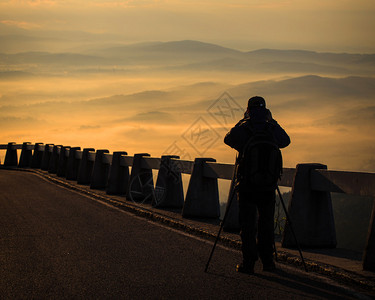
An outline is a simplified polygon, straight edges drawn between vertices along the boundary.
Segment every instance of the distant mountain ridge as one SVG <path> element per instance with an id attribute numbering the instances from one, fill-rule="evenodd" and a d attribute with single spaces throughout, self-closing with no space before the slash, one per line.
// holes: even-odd
<path id="1" fill-rule="evenodd" d="M 187 52 L 191 51 L 204 52 L 211 52 L 234 53 L 241 53 L 241 51 L 221 46 L 214 44 L 191 40 L 184 40 L 180 41 L 158 42 L 143 43 L 139 43 L 108 48 L 102 49 L 106 51 L 113 49 L 120 49 L 126 51 L 129 49 L 134 50 L 134 49 L 141 50 L 145 52 Z"/>
<path id="2" fill-rule="evenodd" d="M 343 53 L 323 52 L 319 52 L 304 50 L 290 50 L 268 49 L 260 49 L 256 50 L 247 52 L 248 56 L 253 56 L 265 58 L 270 57 L 276 56 L 285 61 L 294 61 L 298 60 L 315 61 L 335 62 L 336 61 L 345 61 L 348 63 L 371 63 L 375 64 L 375 54 L 353 54 Z"/>
<path id="3" fill-rule="evenodd" d="M 70 68 L 76 72 L 84 67 L 86 72 L 94 72 L 101 67 L 106 68 L 111 71 L 113 66 L 120 67 L 131 70 L 140 66 L 158 71 L 169 71 L 173 70 L 186 71 L 250 72 L 322 74 L 357 75 L 374 75 L 375 54 L 324 53 L 305 50 L 290 50 L 262 49 L 246 52 L 224 47 L 214 44 L 190 40 L 140 43 L 110 47 L 93 49 L 85 52 L 73 53 L 25 52 L 14 54 L 0 54 L 0 64 L 5 65 L 37 64 L 41 68 L 56 65 L 62 65 L 67 72 Z M 31 70 L 22 70 L 27 72 Z"/>
<path id="4" fill-rule="evenodd" d="M 177 41 L 160 42 L 156 41 L 152 42 L 143 42 L 119 45 L 109 46 L 102 48 L 97 47 L 90 50 L 93 52 L 100 51 L 109 51 L 112 49 L 121 49 L 125 50 L 129 49 L 134 50 L 134 49 L 146 51 L 169 51 L 167 52 L 176 51 L 219 51 L 229 53 L 258 54 L 269 55 L 282 54 L 292 56 L 320 55 L 363 56 L 363 57 L 370 56 L 375 56 L 375 53 L 371 54 L 363 54 L 357 53 L 353 54 L 349 53 L 323 52 L 318 52 L 309 50 L 293 49 L 271 49 L 267 48 L 245 51 L 238 50 L 231 48 L 211 43 L 193 40 L 181 40 Z M 42 51 L 25 51 L 28 52 L 44 52 Z M 83 51 L 87 53 L 91 51 Z"/>

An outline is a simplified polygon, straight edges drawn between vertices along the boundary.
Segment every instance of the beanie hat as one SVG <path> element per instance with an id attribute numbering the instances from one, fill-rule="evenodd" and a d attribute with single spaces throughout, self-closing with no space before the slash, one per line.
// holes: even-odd
<path id="1" fill-rule="evenodd" d="M 265 98 L 258 96 L 253 96 L 255 97 L 251 97 L 248 101 L 248 108 L 260 107 L 265 108 L 266 108 Z"/>

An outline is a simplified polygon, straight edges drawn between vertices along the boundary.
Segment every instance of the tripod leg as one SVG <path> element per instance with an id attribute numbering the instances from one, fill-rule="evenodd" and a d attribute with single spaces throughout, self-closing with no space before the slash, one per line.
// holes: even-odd
<path id="1" fill-rule="evenodd" d="M 275 241 L 275 237 L 274 235 L 273 241 L 273 245 L 275 257 L 275 261 L 278 262 L 278 257 L 276 245 Z M 276 198 L 275 200 L 275 206 L 276 204 Z M 274 226 L 274 232 L 276 228 Z M 278 223 L 278 218 L 277 221 Z M 279 216 L 279 213 L 278 214 Z"/>
<path id="2" fill-rule="evenodd" d="M 209 266 L 211 260 L 218 241 L 226 219 L 232 203 L 234 197 L 234 193 L 235 189 L 233 186 L 233 188 L 231 191 L 229 201 L 225 214 L 221 223 L 219 231 L 216 237 L 215 242 L 212 249 L 208 260 L 205 269 L 205 271 L 206 273 Z"/>
<path id="3" fill-rule="evenodd" d="M 300 255 L 305 271 L 308 272 L 307 267 L 304 260 L 302 253 L 301 248 L 299 244 L 293 228 L 291 221 L 289 217 L 289 215 L 287 211 L 282 197 L 281 194 L 279 187 L 277 185 L 277 189 L 280 199 L 280 200 L 282 204 L 286 217 L 288 223 L 291 231 L 294 238 Z"/>
<path id="4" fill-rule="evenodd" d="M 235 165 L 230 188 L 228 207 L 227 205 L 227 207 L 222 221 L 220 225 L 220 228 L 216 237 L 215 242 L 212 249 L 208 260 L 206 264 L 205 271 L 206 273 L 208 268 L 218 241 L 222 230 L 229 212 L 235 193 L 236 188 L 235 187 L 236 179 L 237 175 L 238 159 L 236 155 Z"/>

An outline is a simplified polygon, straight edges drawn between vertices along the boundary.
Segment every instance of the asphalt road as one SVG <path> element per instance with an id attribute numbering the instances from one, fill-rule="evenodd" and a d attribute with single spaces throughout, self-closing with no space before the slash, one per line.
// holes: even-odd
<path id="1" fill-rule="evenodd" d="M 133 215 L 51 183 L 34 174 L 15 171 L 0 170 L 0 299 L 44 298 L 65 299 L 120 299 L 171 299 L 184 298 L 249 299 L 352 299 L 361 295 L 318 276 L 314 276 L 284 265 L 280 265 L 276 273 L 262 272 L 260 263 L 256 265 L 256 274 L 252 276 L 236 273 L 234 267 L 241 259 L 240 252 L 218 246 L 207 274 L 203 271 L 212 247 L 212 243 Z"/>

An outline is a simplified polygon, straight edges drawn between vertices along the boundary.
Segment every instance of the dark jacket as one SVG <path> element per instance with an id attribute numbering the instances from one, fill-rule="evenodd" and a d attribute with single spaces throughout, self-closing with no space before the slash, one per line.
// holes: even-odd
<path id="1" fill-rule="evenodd" d="M 270 127 L 269 129 L 273 134 L 275 140 L 279 148 L 283 148 L 287 147 L 290 143 L 290 139 L 288 135 L 285 131 L 275 120 L 270 117 L 270 112 L 266 109 L 252 109 L 250 112 L 250 117 L 240 120 L 226 135 L 224 139 L 224 143 L 235 149 L 241 153 L 244 146 L 251 136 L 251 131 L 246 127 L 251 127 L 256 131 L 260 131 L 265 129 L 268 125 Z"/>

